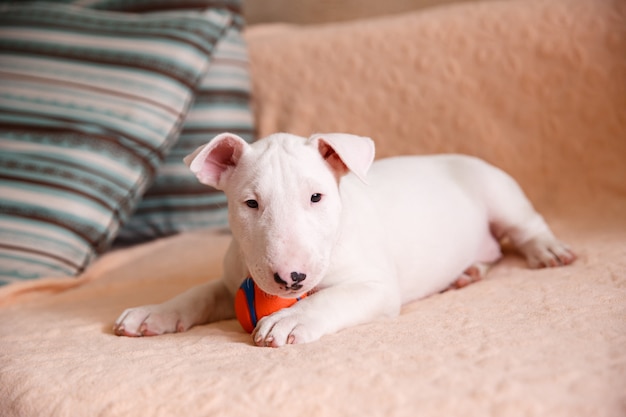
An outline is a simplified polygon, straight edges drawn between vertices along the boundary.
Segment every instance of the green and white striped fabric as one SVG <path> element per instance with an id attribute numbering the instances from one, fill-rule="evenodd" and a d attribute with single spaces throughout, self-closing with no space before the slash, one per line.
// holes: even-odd
<path id="1" fill-rule="evenodd" d="M 187 116 L 178 142 L 166 157 L 164 165 L 159 169 L 155 182 L 147 191 L 130 220 L 120 231 L 117 244 L 131 244 L 188 230 L 203 228 L 223 228 L 228 225 L 226 199 L 224 194 L 198 182 L 196 178 L 182 162 L 183 158 L 218 134 L 226 131 L 235 133 L 252 142 L 254 134 L 254 121 L 250 105 L 250 97 L 251 85 L 249 76 L 247 51 L 239 29 L 233 26 L 216 46 L 212 63 L 197 92 L 195 101 Z"/>
<path id="2" fill-rule="evenodd" d="M 233 26 L 235 18 L 227 8 L 136 14 L 96 10 L 63 4 L 18 2 L 0 5 L 0 282 L 79 274 L 96 256 L 108 247 L 154 177 L 162 161 L 178 138 L 189 106 L 210 65 L 216 44 Z"/>

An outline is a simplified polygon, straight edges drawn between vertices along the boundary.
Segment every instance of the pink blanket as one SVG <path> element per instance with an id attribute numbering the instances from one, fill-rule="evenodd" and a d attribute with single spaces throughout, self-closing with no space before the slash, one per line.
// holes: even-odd
<path id="1" fill-rule="evenodd" d="M 161 301 L 197 283 L 218 277 L 229 236 L 200 231 L 114 252 L 102 257 L 80 279 L 52 279 L 0 289 L 0 413 L 4 416 L 122 416 L 126 415 L 261 416 L 425 415 L 504 416 L 626 416 L 626 46 L 626 3 L 618 0 L 515 0 L 453 6 L 380 19 L 307 27 L 278 26 L 252 27 L 246 34 L 249 44 L 260 135 L 282 130 L 304 135 L 319 131 L 344 131 L 370 136 L 377 142 L 378 157 L 408 153 L 461 152 L 480 156 L 514 174 L 558 235 L 576 250 L 581 257 L 572 267 L 529 271 L 518 256 L 510 252 L 483 281 L 460 290 L 446 292 L 407 305 L 399 317 L 350 328 L 311 344 L 275 349 L 254 347 L 237 322 L 232 320 L 194 328 L 187 333 L 135 339 L 113 336 L 112 323 L 125 307 Z"/>

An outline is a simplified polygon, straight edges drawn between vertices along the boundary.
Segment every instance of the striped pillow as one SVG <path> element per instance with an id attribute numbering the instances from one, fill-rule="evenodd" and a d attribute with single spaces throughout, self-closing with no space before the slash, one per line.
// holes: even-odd
<path id="1" fill-rule="evenodd" d="M 195 101 L 190 109 L 178 142 L 166 157 L 164 165 L 159 170 L 155 181 L 145 194 L 133 216 L 121 229 L 116 244 L 130 244 L 173 234 L 178 232 L 202 228 L 222 228 L 228 226 L 226 196 L 221 192 L 199 183 L 196 178 L 183 163 L 182 158 L 218 134 L 227 131 L 235 133 L 252 142 L 254 134 L 254 121 L 250 105 L 250 83 L 246 48 L 238 27 L 231 27 L 224 37 L 217 44 L 211 66 L 200 84 Z"/>
<path id="2" fill-rule="evenodd" d="M 96 255 L 107 248 L 153 178 L 161 162 L 177 138 L 194 93 L 209 67 L 215 45 L 233 23 L 233 15 L 224 8 L 192 12 L 130 14 L 79 8 L 71 5 L 36 3 L 0 4 L 0 283 L 46 276 L 74 275 L 82 271 Z"/>
<path id="3" fill-rule="evenodd" d="M 248 141 L 254 140 L 254 121 L 250 105 L 251 88 L 248 67 L 247 51 L 241 33 L 243 23 L 242 0 L 74 0 L 75 4 L 87 5 L 92 8 L 139 13 L 179 9 L 199 9 L 209 7 L 225 8 L 234 14 L 235 22 L 217 44 L 211 65 L 196 93 L 196 99 L 189 112 L 178 142 L 166 157 L 164 165 L 157 170 L 157 177 L 140 202 L 134 214 L 121 229 L 115 244 L 120 246 L 138 243 L 188 230 L 203 228 L 223 228 L 227 226 L 227 206 L 224 194 L 199 183 L 195 177 L 182 162 L 183 157 L 205 143 L 214 136 L 225 131 L 236 133 Z"/>

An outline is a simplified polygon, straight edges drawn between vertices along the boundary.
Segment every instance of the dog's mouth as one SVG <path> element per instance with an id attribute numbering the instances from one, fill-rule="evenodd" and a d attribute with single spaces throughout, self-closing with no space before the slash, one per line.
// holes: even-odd
<path id="1" fill-rule="evenodd" d="M 275 295 L 282 298 L 299 298 L 305 295 L 311 291 L 310 289 L 299 286 L 300 287 L 296 289 L 292 288 L 280 288 L 278 292 L 273 295 Z"/>
<path id="2" fill-rule="evenodd" d="M 257 284 L 262 290 L 268 294 L 276 296 L 282 298 L 299 298 L 311 292 L 314 288 L 308 283 L 305 284 L 301 283 L 294 283 L 290 284 L 282 283 L 277 283 L 274 279 L 268 287 L 267 282 L 258 282 Z"/>
<path id="3" fill-rule="evenodd" d="M 306 278 L 306 274 L 294 273 L 291 274 L 291 279 L 289 279 L 289 282 L 279 276 L 277 272 L 273 274 L 274 283 L 278 285 L 280 289 L 288 293 L 296 293 L 301 292 L 304 286 L 303 282 Z"/>
<path id="4" fill-rule="evenodd" d="M 285 274 L 285 278 L 269 269 L 254 268 L 252 275 L 255 281 L 261 290 L 268 294 L 282 298 L 298 298 L 312 289 L 313 282 L 308 279 L 307 274 L 301 273 L 295 273 Z"/>

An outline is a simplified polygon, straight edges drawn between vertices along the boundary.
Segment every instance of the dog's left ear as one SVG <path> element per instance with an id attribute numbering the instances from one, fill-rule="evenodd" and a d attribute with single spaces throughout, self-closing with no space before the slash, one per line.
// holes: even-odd
<path id="1" fill-rule="evenodd" d="M 370 167 L 374 159 L 375 151 L 375 146 L 372 139 L 355 135 L 339 133 L 332 133 L 328 134 L 318 134 L 312 135 L 309 139 L 310 143 L 316 144 L 321 155 L 339 177 L 344 175 L 351 171 L 362 181 L 366 184 L 366 174 Z"/>

